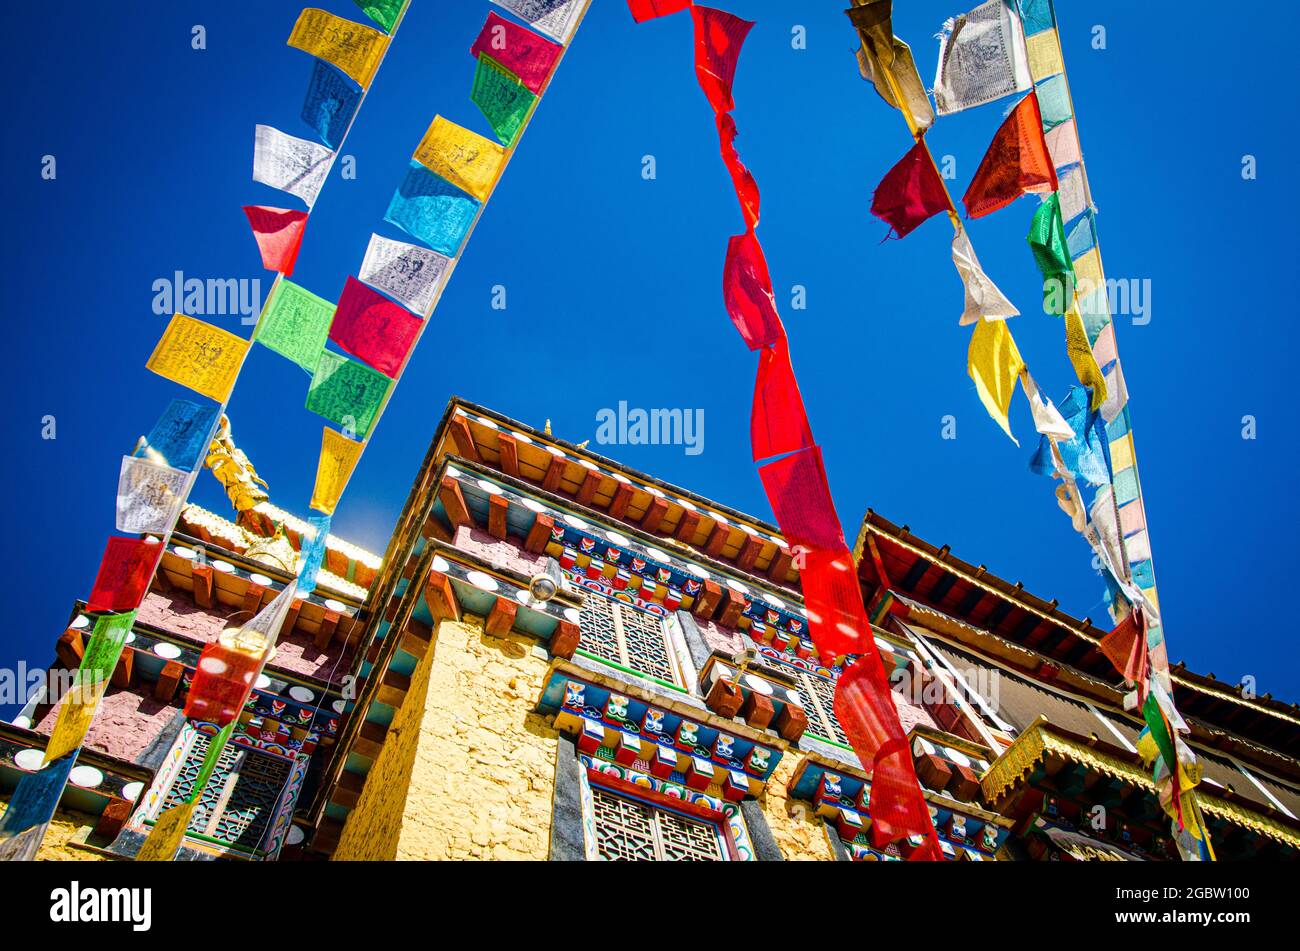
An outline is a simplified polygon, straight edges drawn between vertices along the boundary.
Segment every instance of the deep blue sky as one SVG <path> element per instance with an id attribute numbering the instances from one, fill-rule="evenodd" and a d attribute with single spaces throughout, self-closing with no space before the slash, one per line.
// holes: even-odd
<path id="1" fill-rule="evenodd" d="M 250 178 L 255 123 L 309 136 L 298 117 L 312 61 L 284 43 L 301 5 L 282 1 L 90 3 L 6 4 L 8 114 L 2 151 L 10 349 L 3 419 L 10 455 L 3 494 L 11 616 L 2 661 L 47 662 L 73 598 L 87 594 L 113 517 L 118 460 L 182 389 L 143 368 L 166 320 L 152 313 L 153 281 L 173 274 L 264 279 L 241 204 L 298 205 Z M 1286 406 L 1297 355 L 1288 185 L 1294 135 L 1275 98 L 1293 55 L 1269 4 L 1235 9 L 1230 41 L 1206 42 L 1213 5 L 1061 1 L 1058 10 L 1109 276 L 1152 281 L 1151 323 L 1118 324 L 1171 657 L 1230 681 L 1252 673 L 1261 692 L 1300 697 L 1292 628 L 1267 605 L 1291 584 L 1287 536 L 1297 522 L 1294 415 Z M 576 441 L 594 436 L 597 410 L 612 406 L 704 408 L 705 452 L 687 457 L 681 447 L 597 446 L 609 456 L 767 519 L 771 515 L 749 458 L 747 428 L 755 363 L 722 311 L 720 276 L 727 237 L 741 227 L 708 107 L 694 80 L 689 16 L 634 25 L 622 0 L 596 1 L 475 233 L 335 518 L 335 532 L 380 552 L 449 395 L 459 394 Z M 843 0 L 727 0 L 726 8 L 755 21 L 735 82 L 738 147 L 763 191 L 761 232 L 807 405 L 850 541 L 867 506 L 1079 615 L 1105 616 L 1087 548 L 1055 506 L 1050 482 L 1026 470 L 1034 431 L 1020 395 L 1012 416 L 1018 450 L 985 415 L 966 376 L 961 287 L 950 260 L 948 223 L 936 218 L 899 243 L 867 212 L 873 186 L 910 145 L 905 125 L 857 76 Z M 343 151 L 356 157 L 357 180 L 330 179 L 312 219 L 294 280 L 331 299 L 357 269 L 371 231 L 402 236 L 380 219 L 420 136 L 435 112 L 487 133 L 468 95 L 474 65 L 467 52 L 490 4 L 415 1 Z M 255 347 L 230 406 L 236 435 L 284 507 L 306 514 L 323 421 L 303 409 L 306 375 L 274 353 Z M 1035 311 L 1039 283 L 1024 237 L 1035 202 L 1028 198 L 970 227 L 982 264 L 1024 312 L 1012 329 L 1040 385 L 1058 399 L 1072 378 L 1059 321 Z M 936 154 L 956 155 L 960 195 L 1009 103 L 1004 101 L 940 120 L 929 137 Z M 925 83 L 932 82 L 940 23 L 963 6 L 929 1 L 898 4 L 896 31 L 913 45 Z M 225 512 L 224 496 L 205 473 L 194 499 Z M 792 284 L 807 287 L 808 309 L 788 308 Z M 1240 177 L 1244 153 L 1258 156 L 1258 181 Z M 57 156 L 57 180 L 40 179 L 42 155 Z M 207 51 L 190 49 L 193 24 L 207 27 Z M 43 415 L 57 416 L 57 440 L 39 438 Z M 1258 417 L 1258 439 L 1240 438 L 1244 414 Z M 958 439 L 940 439 L 942 416 L 957 417 Z M 490 309 L 494 284 L 506 285 L 508 309 Z M 792 25 L 807 27 L 807 50 L 791 49 Z M 361 20 L 347 0 L 326 0 L 325 8 Z M 645 154 L 657 157 L 657 181 L 640 178 Z M 1093 25 L 1107 28 L 1107 49 L 1090 48 Z M 236 316 L 212 320 L 247 336 Z"/>

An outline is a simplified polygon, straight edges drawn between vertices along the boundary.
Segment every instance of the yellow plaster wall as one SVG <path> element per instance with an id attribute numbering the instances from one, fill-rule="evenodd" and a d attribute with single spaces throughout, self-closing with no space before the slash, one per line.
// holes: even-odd
<path id="1" fill-rule="evenodd" d="M 789 798 L 788 784 L 800 760 L 800 752 L 795 749 L 788 749 L 774 771 L 760 800 L 769 827 L 777 844 L 786 860 L 835 860 L 827 835 L 828 831 L 821 819 L 814 814 L 810 803 Z"/>
<path id="2" fill-rule="evenodd" d="M 399 733 L 389 738 L 344 829 L 335 859 L 546 859 L 549 847 L 557 735 L 545 717 L 532 713 L 548 663 L 532 652 L 533 639 L 513 634 L 503 638 L 486 635 L 481 618 L 468 616 L 461 622 L 441 621 L 392 728 Z"/>
<path id="3" fill-rule="evenodd" d="M 68 861 L 98 861 L 105 860 L 104 856 L 76 847 L 74 843 L 82 843 L 98 821 L 97 816 L 61 809 L 56 812 L 45 835 L 37 856 L 37 860 Z M 0 817 L 7 808 L 7 803 L 0 803 Z"/>

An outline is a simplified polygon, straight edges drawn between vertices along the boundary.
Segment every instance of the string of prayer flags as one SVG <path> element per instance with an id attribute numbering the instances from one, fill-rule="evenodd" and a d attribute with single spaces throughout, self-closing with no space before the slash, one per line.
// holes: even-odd
<path id="1" fill-rule="evenodd" d="M 248 219 L 258 246 L 264 268 L 288 276 L 292 274 L 305 232 L 308 212 L 264 206 L 244 206 L 244 211 Z"/>
<path id="2" fill-rule="evenodd" d="M 390 378 L 358 361 L 348 359 L 325 349 L 321 354 L 307 394 L 306 408 L 348 430 L 354 432 L 363 440 L 367 437 L 384 399 L 393 382 Z"/>
<path id="3" fill-rule="evenodd" d="M 1070 306 L 1065 316 L 1066 343 L 1067 354 L 1079 382 L 1089 389 L 1090 395 L 1090 409 L 1097 412 L 1105 402 L 1107 397 L 1107 383 L 1092 352 L 1082 320 L 1077 308 Z"/>
<path id="4" fill-rule="evenodd" d="M 751 440 L 753 459 L 757 461 L 811 447 L 815 444 L 792 365 L 787 340 L 781 339 L 772 346 L 761 349 L 751 415 Z"/>
<path id="5" fill-rule="evenodd" d="M 501 146 L 438 115 L 434 119 L 418 145 L 413 158 L 429 170 L 482 202 L 487 199 L 504 165 L 505 151 Z"/>
<path id="6" fill-rule="evenodd" d="M 872 83 L 878 95 L 891 107 L 905 112 L 919 131 L 926 131 L 932 126 L 935 118 L 934 111 L 916 66 L 910 46 L 896 36 L 892 40 L 892 66 L 887 68 L 895 82 L 891 84 L 886 74 L 886 67 L 881 64 L 875 52 L 873 44 L 862 42 L 856 54 L 860 74 L 864 80 Z M 902 96 L 904 109 L 899 105 L 893 89 L 896 84 Z"/>
<path id="7" fill-rule="evenodd" d="M 952 258 L 964 286 L 965 298 L 964 310 L 958 324 L 965 327 L 979 320 L 1000 320 L 1018 316 L 1020 312 L 1005 296 L 988 277 L 981 267 L 965 228 L 959 226 L 952 241 Z"/>
<path id="8" fill-rule="evenodd" d="M 330 149 L 308 140 L 289 135 L 267 125 L 257 124 L 255 132 L 253 180 L 294 195 L 304 201 L 309 208 L 313 205 L 330 169 L 334 154 Z"/>
<path id="9" fill-rule="evenodd" d="M 288 359 L 309 373 L 314 373 L 324 347 L 335 311 L 333 303 L 288 280 L 280 280 L 265 307 L 263 316 L 256 331 L 255 341 Z"/>
<path id="10" fill-rule="evenodd" d="M 210 443 L 219 410 L 216 406 L 202 405 L 183 399 L 173 399 L 147 436 L 136 454 L 187 472 L 192 471 L 203 457 Z"/>
<path id="11" fill-rule="evenodd" d="M 949 210 L 949 201 L 945 187 L 923 141 L 918 141 L 886 174 L 874 192 L 871 211 L 891 226 L 893 232 L 901 239 L 930 217 Z"/>
<path id="12" fill-rule="evenodd" d="M 1036 94 L 1030 92 L 1010 112 L 995 135 L 963 197 L 963 203 L 969 216 L 975 218 L 985 216 L 1010 204 L 1023 195 L 1032 192 L 1057 191 L 1057 177 L 1043 132 Z"/>
<path id="13" fill-rule="evenodd" d="M 939 115 L 947 115 L 1031 88 L 1032 84 L 1025 38 L 1019 19 L 1006 0 L 989 0 L 964 15 L 946 21 L 939 36 L 940 47 L 938 69 L 933 91 Z"/>
<path id="14" fill-rule="evenodd" d="M 1042 436 L 1049 439 L 1068 440 L 1075 438 L 1075 431 L 1052 402 L 1043 396 L 1027 369 L 1021 374 L 1021 382 L 1029 400 L 1036 431 Z"/>
<path id="15" fill-rule="evenodd" d="M 672 14 L 690 8 L 693 0 L 627 0 L 632 17 L 638 23 L 651 19 Z"/>
<path id="16" fill-rule="evenodd" d="M 174 315 L 146 364 L 147 369 L 221 403 L 228 399 L 250 343 L 233 334 L 194 318 L 179 313 Z"/>
<path id="17" fill-rule="evenodd" d="M 1089 399 L 1086 389 L 1077 385 L 1071 386 L 1058 407 L 1063 422 L 1072 430 L 1072 436 L 1064 437 L 1044 433 L 1037 452 L 1031 461 L 1030 469 L 1040 474 L 1053 475 L 1057 458 L 1072 476 L 1092 486 L 1101 486 L 1109 482 L 1104 433 L 1096 413 L 1089 409 Z"/>
<path id="18" fill-rule="evenodd" d="M 0 861 L 35 861 L 47 828 L 56 811 L 63 791 L 78 758 L 79 750 L 74 749 L 71 753 L 45 765 L 37 771 L 24 773 L 20 778 L 10 797 L 6 811 L 0 819 Z"/>
<path id="19" fill-rule="evenodd" d="M 363 444 L 348 438 L 326 426 L 323 430 L 322 445 L 310 504 L 310 508 L 328 515 L 332 515 L 363 450 Z"/>
<path id="20" fill-rule="evenodd" d="M 787 540 L 808 549 L 837 550 L 844 545 L 844 536 L 831 496 L 820 448 L 813 446 L 760 466 L 759 473 L 769 502 Z"/>
<path id="21" fill-rule="evenodd" d="M 744 41 L 753 23 L 721 10 L 700 6 L 692 6 L 691 11 L 694 24 L 695 48 L 695 66 L 698 83 L 716 113 L 727 113 L 734 109 L 732 89 L 737 60 Z"/>
<path id="22" fill-rule="evenodd" d="M 453 258 L 458 254 L 479 209 L 480 202 L 417 161 L 412 161 L 405 178 L 391 200 L 385 219 L 423 242 L 439 253 Z"/>
<path id="23" fill-rule="evenodd" d="M 734 144 L 734 140 L 738 134 L 734 119 L 729 113 L 716 113 L 716 122 L 720 143 L 720 153 L 725 166 L 730 174 L 747 227 L 752 230 L 758 223 L 760 211 L 760 193 L 756 182 L 752 174 L 741 160 Z"/>
<path id="24" fill-rule="evenodd" d="M 297 593 L 300 598 L 310 595 L 316 588 L 317 578 L 322 566 L 326 553 L 329 530 L 333 516 L 327 515 L 308 517 L 308 530 L 302 533 L 302 540 L 300 548 L 301 566 L 297 582 Z"/>
<path id="25" fill-rule="evenodd" d="M 191 473 L 143 458 L 125 456 L 122 460 L 118 483 L 116 529 L 128 533 L 150 533 L 165 535 L 174 525 L 185 499 L 191 478 Z"/>
<path id="26" fill-rule="evenodd" d="M 361 101 L 361 91 L 341 71 L 322 60 L 314 60 L 313 70 L 301 113 L 302 118 L 331 150 L 336 150 L 340 145 Z"/>
<path id="27" fill-rule="evenodd" d="M 188 793 L 181 802 L 165 810 L 157 817 L 149 834 L 135 856 L 135 861 L 171 861 L 180 847 L 202 795 L 237 724 L 233 720 L 210 738 L 207 751 Z"/>
<path id="28" fill-rule="evenodd" d="M 785 332 L 778 315 L 766 261 L 760 244 L 752 229 L 729 239 L 723 274 L 723 297 L 727 312 L 748 347 L 753 350 L 768 346 L 785 338 Z"/>
<path id="29" fill-rule="evenodd" d="M 135 620 L 136 612 L 133 608 L 125 613 L 106 615 L 97 618 L 71 687 L 60 701 L 58 715 L 45 749 L 44 762 L 49 763 L 68 754 L 81 746 L 119 660 Z"/>
<path id="30" fill-rule="evenodd" d="M 471 91 L 471 100 L 478 106 L 499 140 L 507 149 L 512 147 L 537 97 L 535 93 L 522 84 L 517 76 L 486 53 L 479 53 Z"/>
<path id="31" fill-rule="evenodd" d="M 975 384 L 978 395 L 986 410 L 1013 442 L 1019 445 L 1011 431 L 1008 414 L 1016 383 L 1026 366 L 1004 321 L 989 321 L 981 320 L 976 322 L 971 337 L 968 353 L 968 373 Z"/>
<path id="32" fill-rule="evenodd" d="M 532 93 L 539 95 L 554 67 L 563 48 L 527 29 L 490 11 L 483 27 L 470 50 L 471 55 L 478 57 L 486 55 L 514 76 Z"/>
<path id="33" fill-rule="evenodd" d="M 514 14 L 534 28 L 562 44 L 567 44 L 577 26 L 578 17 L 582 10 L 582 0 L 491 0 L 493 2 Z"/>
<path id="34" fill-rule="evenodd" d="M 400 15 L 406 0 L 353 0 L 372 21 L 379 25 L 387 33 L 391 33 Z"/>
<path id="35" fill-rule="evenodd" d="M 1061 215 L 1059 195 L 1055 192 L 1040 204 L 1033 217 L 1027 238 L 1031 250 L 1044 281 L 1044 311 L 1062 317 L 1072 305 L 1074 289 L 1074 274 Z"/>
<path id="36" fill-rule="evenodd" d="M 424 248 L 372 234 L 359 273 L 360 280 L 398 301 L 417 314 L 428 314 L 433 306 L 435 298 L 450 261 L 446 256 Z"/>
<path id="37" fill-rule="evenodd" d="M 307 8 L 302 11 L 291 32 L 287 44 L 335 65 L 364 89 L 368 87 L 387 48 L 389 38 L 379 31 L 343 18 L 317 8 Z"/>
<path id="38" fill-rule="evenodd" d="M 95 581 L 87 603 L 86 611 L 129 611 L 138 608 L 149 586 L 163 547 L 153 538 L 136 539 L 117 537 L 109 537 Z"/>
<path id="39" fill-rule="evenodd" d="M 1072 117 L 1068 91 L 1063 76 L 1057 75 L 1035 86 L 1045 133 L 1066 122 Z"/>
<path id="40" fill-rule="evenodd" d="M 419 336 L 423 323 L 421 319 L 349 275 L 339 300 L 329 332 L 329 338 L 346 351 L 390 378 L 396 378 L 408 354 Z"/>
<path id="41" fill-rule="evenodd" d="M 1141 607 L 1136 607 L 1109 633 L 1102 637 L 1099 644 L 1100 649 L 1129 683 L 1138 685 L 1139 690 L 1144 690 L 1148 664 L 1145 623 Z"/>
<path id="42" fill-rule="evenodd" d="M 1026 45 L 1030 75 L 1035 82 L 1063 72 L 1063 63 L 1058 36 L 1054 30 L 1036 35 L 1027 39 Z"/>

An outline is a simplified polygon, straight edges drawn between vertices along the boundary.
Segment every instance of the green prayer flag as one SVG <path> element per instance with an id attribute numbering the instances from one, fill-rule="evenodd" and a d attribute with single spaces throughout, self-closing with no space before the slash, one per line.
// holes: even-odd
<path id="1" fill-rule="evenodd" d="M 391 33 L 406 0 L 354 0 L 367 16 L 387 33 Z"/>
<path id="2" fill-rule="evenodd" d="M 131 611 L 126 613 L 102 616 L 97 619 L 90 639 L 75 677 L 74 686 L 81 687 L 98 683 L 112 675 L 132 628 L 137 612 Z"/>
<path id="3" fill-rule="evenodd" d="M 484 53 L 479 53 L 470 98 L 481 110 L 501 142 L 508 148 L 512 146 L 536 98 L 535 94 L 522 84 L 518 76 Z"/>
<path id="4" fill-rule="evenodd" d="M 1047 313 L 1063 316 L 1073 303 L 1074 273 L 1060 209 L 1059 193 L 1053 192 L 1039 207 L 1033 217 L 1027 239 L 1038 267 L 1044 278 L 1044 308 Z"/>
<path id="5" fill-rule="evenodd" d="M 191 789 L 190 795 L 184 800 L 188 803 L 193 803 L 198 801 L 210 778 L 233 732 L 238 719 L 237 718 L 229 723 L 211 738 L 208 749 Z"/>
<path id="6" fill-rule="evenodd" d="M 387 392 L 393 381 L 364 364 L 326 350 L 321 353 L 307 396 L 306 408 L 339 425 L 348 434 L 349 429 L 358 440 L 366 438 Z"/>
<path id="7" fill-rule="evenodd" d="M 336 305 L 287 280 L 281 279 L 267 304 L 255 337 L 256 341 L 297 364 L 309 373 L 313 373 L 324 348 Z"/>
<path id="8" fill-rule="evenodd" d="M 1057 74 L 1037 85 L 1036 89 L 1044 131 L 1048 131 L 1070 119 L 1072 115 L 1069 93 L 1064 74 Z"/>
<path id="9" fill-rule="evenodd" d="M 1142 709 L 1143 715 L 1151 735 L 1167 768 L 1172 772 L 1177 761 L 1174 746 L 1173 740 L 1168 731 L 1158 702 L 1154 692 L 1148 694 Z"/>

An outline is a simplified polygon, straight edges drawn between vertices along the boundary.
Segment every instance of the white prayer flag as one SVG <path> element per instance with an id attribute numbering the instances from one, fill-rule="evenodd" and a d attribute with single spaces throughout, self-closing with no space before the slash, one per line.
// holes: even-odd
<path id="1" fill-rule="evenodd" d="M 311 208 L 328 173 L 333 154 L 329 149 L 314 142 L 285 134 L 272 127 L 258 124 L 256 128 L 253 179 L 297 196 Z"/>
<path id="2" fill-rule="evenodd" d="M 116 529 L 126 533 L 145 533 L 166 534 L 172 527 L 187 494 L 187 487 L 191 474 L 147 459 L 124 456 L 121 463 L 117 500 Z"/>
<path id="3" fill-rule="evenodd" d="M 1025 37 L 1019 18 L 1004 0 L 990 0 L 962 16 L 946 21 L 940 36 L 939 64 L 933 92 L 939 115 L 946 115 L 1032 88 Z"/>
<path id="4" fill-rule="evenodd" d="M 359 279 L 375 289 L 395 299 L 417 314 L 427 315 L 450 262 L 450 258 L 431 250 L 372 234 L 360 270 Z"/>
<path id="5" fill-rule="evenodd" d="M 562 44 L 567 44 L 576 26 L 577 18 L 582 6 L 581 0 L 492 0 L 498 5 L 506 9 L 528 23 L 535 29 L 549 36 Z"/>
<path id="6" fill-rule="evenodd" d="M 959 229 L 953 239 L 952 248 L 953 260 L 965 287 L 965 308 L 958 324 L 963 326 L 976 323 L 981 318 L 991 320 L 1004 319 L 1019 315 L 1018 309 L 1007 299 L 982 270 L 964 227 Z"/>
<path id="7" fill-rule="evenodd" d="M 1058 185 L 1061 213 L 1063 222 L 1069 222 L 1089 208 L 1091 203 L 1082 165 L 1077 165 L 1063 173 L 1058 173 Z"/>
<path id="8" fill-rule="evenodd" d="M 1021 376 L 1023 387 L 1029 399 L 1035 427 L 1038 433 L 1049 438 L 1066 440 L 1073 439 L 1075 434 L 1072 428 L 1051 401 L 1043 396 L 1029 372 L 1025 369 Z"/>

